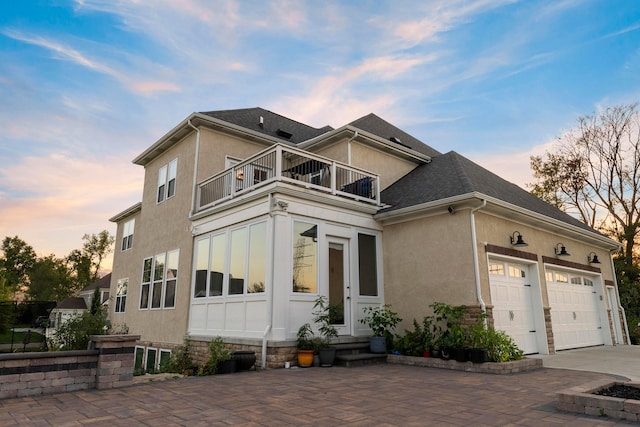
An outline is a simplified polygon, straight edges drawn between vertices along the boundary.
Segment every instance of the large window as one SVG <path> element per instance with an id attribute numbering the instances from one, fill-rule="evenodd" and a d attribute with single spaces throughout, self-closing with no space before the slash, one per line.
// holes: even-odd
<path id="1" fill-rule="evenodd" d="M 359 287 L 361 296 L 378 296 L 377 258 L 376 237 L 372 235 L 358 233 L 358 249 L 359 271 Z"/>
<path id="2" fill-rule="evenodd" d="M 195 261 L 194 298 L 215 297 L 225 295 L 240 295 L 265 291 L 266 264 L 266 221 L 253 224 L 202 237 L 195 242 Z"/>
<path id="3" fill-rule="evenodd" d="M 147 309 L 174 308 L 178 274 L 179 251 L 176 250 L 166 253 L 159 254 L 153 257 L 148 258 L 143 261 L 142 283 L 141 288 L 140 309 Z"/>
<path id="4" fill-rule="evenodd" d="M 128 283 L 128 277 L 123 279 L 119 279 L 117 283 L 116 294 L 115 305 L 114 312 L 119 313 L 125 312 L 126 304 L 126 299 Z"/>
<path id="5" fill-rule="evenodd" d="M 157 203 L 160 203 L 171 197 L 175 194 L 176 186 L 177 164 L 177 159 L 175 159 L 170 162 L 159 169 L 158 178 Z"/>
<path id="6" fill-rule="evenodd" d="M 317 293 L 318 286 L 317 267 L 318 258 L 317 253 L 317 225 L 312 224 L 300 221 L 294 221 L 293 230 L 293 273 L 292 288 L 293 292 L 312 293 Z"/>
<path id="7" fill-rule="evenodd" d="M 132 219 L 124 224 L 123 229 L 121 246 L 121 250 L 124 251 L 131 248 L 132 246 L 133 237 L 134 231 L 135 219 Z"/>

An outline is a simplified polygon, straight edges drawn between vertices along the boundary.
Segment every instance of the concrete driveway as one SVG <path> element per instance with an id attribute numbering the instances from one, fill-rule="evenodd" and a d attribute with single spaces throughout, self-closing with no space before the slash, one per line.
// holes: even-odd
<path id="1" fill-rule="evenodd" d="M 542 358 L 543 362 L 543 366 L 549 368 L 556 368 L 603 373 L 621 376 L 633 381 L 640 381 L 640 346 L 625 346 L 602 346 L 560 351 L 553 355 L 535 355 L 530 357 Z"/>

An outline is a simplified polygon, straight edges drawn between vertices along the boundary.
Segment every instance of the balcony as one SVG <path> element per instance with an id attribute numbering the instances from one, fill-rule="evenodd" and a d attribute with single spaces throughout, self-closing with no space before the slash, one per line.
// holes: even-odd
<path id="1" fill-rule="evenodd" d="M 378 205 L 380 200 L 379 177 L 369 172 L 294 148 L 276 145 L 200 183 L 197 190 L 197 212 L 220 204 L 274 182 L 283 182 L 341 197 Z"/>

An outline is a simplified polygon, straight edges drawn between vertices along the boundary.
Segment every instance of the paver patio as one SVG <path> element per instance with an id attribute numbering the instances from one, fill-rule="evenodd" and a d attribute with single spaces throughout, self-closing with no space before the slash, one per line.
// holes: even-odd
<path id="1" fill-rule="evenodd" d="M 31 398 L 19 398 L 0 401 L 0 427 L 18 425 L 41 426 L 226 426 L 230 425 L 265 426 L 308 425 L 313 426 L 499 426 L 512 425 L 535 426 L 599 426 L 632 425 L 628 422 L 561 412 L 555 409 L 555 393 L 565 388 L 600 379 L 617 377 L 604 374 L 546 368 L 531 372 L 511 375 L 492 375 L 388 364 L 353 368 L 329 368 L 283 369 L 202 377 L 191 377 L 161 382 L 152 382 L 119 389 L 85 391 Z"/>

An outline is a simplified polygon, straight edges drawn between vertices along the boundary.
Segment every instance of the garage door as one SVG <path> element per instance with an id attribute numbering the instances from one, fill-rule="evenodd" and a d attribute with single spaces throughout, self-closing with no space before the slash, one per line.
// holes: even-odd
<path id="1" fill-rule="evenodd" d="M 604 344 L 599 309 L 600 298 L 595 289 L 593 278 L 583 275 L 551 270 L 547 270 L 546 275 L 554 342 L 556 350 L 584 347 Z"/>
<path id="2" fill-rule="evenodd" d="M 526 354 L 538 353 L 535 323 L 535 319 L 532 302 L 532 290 L 528 267 L 526 265 L 497 260 L 491 260 L 489 264 L 491 300 L 493 307 L 494 327 L 498 330 L 502 330 L 509 334 Z"/>

